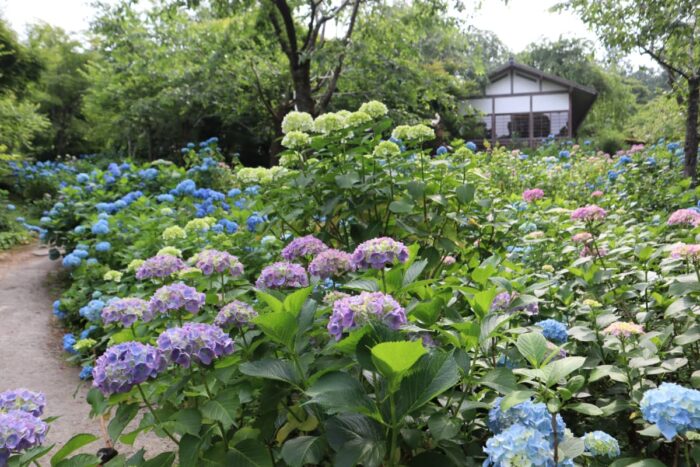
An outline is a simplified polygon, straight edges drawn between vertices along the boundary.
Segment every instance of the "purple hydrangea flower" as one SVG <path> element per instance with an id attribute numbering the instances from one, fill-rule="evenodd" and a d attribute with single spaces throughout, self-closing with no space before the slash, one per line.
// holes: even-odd
<path id="1" fill-rule="evenodd" d="M 359 269 L 382 269 L 387 266 L 393 264 L 397 261 L 403 263 L 407 261 L 409 255 L 408 250 L 404 244 L 387 237 L 381 237 L 366 241 L 358 246 L 352 254 L 352 260 L 355 267 Z"/>
<path id="2" fill-rule="evenodd" d="M 197 268 L 201 270 L 204 275 L 210 275 L 214 273 L 227 273 L 232 276 L 237 277 L 242 276 L 244 269 L 242 264 L 237 257 L 226 252 L 213 249 L 206 249 L 194 256 L 191 260 Z"/>
<path id="3" fill-rule="evenodd" d="M 241 328 L 249 324 L 251 320 L 257 316 L 257 312 L 249 305 L 241 301 L 235 300 L 222 308 L 215 319 L 214 324 L 224 329 L 234 326 Z"/>
<path id="4" fill-rule="evenodd" d="M 112 323 L 121 322 L 123 326 L 128 327 L 135 323 L 139 319 L 145 322 L 151 321 L 154 317 L 154 313 L 149 307 L 149 303 L 145 300 L 138 298 L 123 298 L 111 300 L 102 310 L 102 319 L 105 324 Z"/>
<path id="5" fill-rule="evenodd" d="M 140 266 L 136 272 L 136 278 L 140 280 L 152 278 L 166 278 L 185 268 L 187 266 L 180 258 L 169 255 L 158 255 L 148 259 Z"/>
<path id="6" fill-rule="evenodd" d="M 495 296 L 490 308 L 490 312 L 509 312 L 511 313 L 521 311 L 528 315 L 535 315 L 539 313 L 539 306 L 537 302 L 535 302 L 515 307 L 511 307 L 511 304 L 518 298 L 519 294 L 515 292 L 510 293 L 506 291 L 498 294 Z"/>
<path id="7" fill-rule="evenodd" d="M 205 305 L 205 294 L 199 292 L 194 288 L 180 282 L 160 287 L 151 298 L 149 302 L 149 309 L 152 314 L 162 313 L 166 313 L 170 310 L 179 310 L 183 309 L 191 313 L 196 314 Z"/>
<path id="8" fill-rule="evenodd" d="M 46 403 L 46 399 L 44 393 L 35 392 L 24 389 L 17 389 L 15 390 L 10 390 L 0 393 L 0 412 L 8 412 L 14 410 L 20 410 L 31 414 L 37 417 L 42 416 Z"/>
<path id="9" fill-rule="evenodd" d="M 6 413 L 0 412 L 0 465 L 6 465 L 6 461 L 10 454 L 16 453 L 36 447 L 40 445 L 44 442 L 48 429 L 48 425 L 40 419 L 28 412 L 20 410 L 13 410 Z"/>
<path id="10" fill-rule="evenodd" d="M 220 327 L 203 323 L 186 323 L 184 326 L 168 329 L 157 338 L 158 349 L 172 363 L 188 368 L 192 362 L 208 365 L 215 359 L 233 352 L 233 341 Z"/>
<path id="11" fill-rule="evenodd" d="M 300 264 L 285 262 L 277 262 L 264 268 L 256 282 L 256 287 L 260 289 L 266 288 L 270 289 L 283 288 L 299 288 L 308 286 L 308 278 L 305 269 Z"/>
<path id="12" fill-rule="evenodd" d="M 316 255 L 330 248 L 322 242 L 322 241 L 311 235 L 297 238 L 293 240 L 282 250 L 281 255 L 286 260 L 291 261 L 297 259 Z"/>
<path id="13" fill-rule="evenodd" d="M 383 322 L 393 329 L 398 329 L 407 322 L 405 311 L 394 298 L 389 295 L 378 292 L 363 292 L 359 295 L 342 298 L 333 303 L 333 311 L 327 327 L 328 331 L 336 340 L 340 340 L 343 332 L 354 328 L 374 319 Z"/>
<path id="14" fill-rule="evenodd" d="M 314 276 L 317 276 L 323 279 L 340 276 L 347 272 L 354 270 L 354 266 L 352 262 L 352 256 L 348 253 L 334 249 L 328 249 L 320 253 L 313 259 L 309 265 L 309 273 Z"/>
<path id="15" fill-rule="evenodd" d="M 93 377 L 93 385 L 101 390 L 103 394 L 107 396 L 112 394 L 128 392 L 133 386 L 144 382 L 150 378 L 155 378 L 166 366 L 166 361 L 162 354 L 155 347 L 137 342 L 125 342 L 106 349 L 105 353 L 97 359 L 92 373 Z"/>

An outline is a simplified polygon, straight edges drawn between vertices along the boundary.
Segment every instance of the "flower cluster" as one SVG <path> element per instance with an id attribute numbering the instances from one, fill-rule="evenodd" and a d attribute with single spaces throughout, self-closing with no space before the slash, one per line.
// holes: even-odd
<path id="1" fill-rule="evenodd" d="M 488 439 L 484 451 L 488 456 L 483 465 L 484 466 L 504 467 L 509 466 L 535 466 L 552 467 L 574 466 L 573 462 L 569 459 L 560 462 L 555 466 L 553 459 L 553 450 L 548 439 L 539 431 L 516 423 L 502 432 Z"/>
<path id="2" fill-rule="evenodd" d="M 685 259 L 696 260 L 700 259 L 700 244 L 688 244 L 680 243 L 674 245 L 671 254 L 671 258 L 681 258 Z"/>
<path id="3" fill-rule="evenodd" d="M 529 400 L 516 405 L 503 411 L 500 405 L 503 398 L 500 397 L 495 400 L 493 405 L 489 412 L 487 424 L 489 428 L 494 434 L 498 434 L 513 425 L 520 425 L 534 429 L 543 434 L 549 438 L 552 434 L 552 419 L 545 403 L 535 403 Z M 559 439 L 563 439 L 566 426 L 560 415 L 557 415 L 557 432 Z"/>
<path id="4" fill-rule="evenodd" d="M 531 203 L 544 197 L 544 190 L 537 188 L 531 189 L 526 190 L 522 193 L 522 197 L 525 202 Z"/>
<path id="5" fill-rule="evenodd" d="M 392 133 L 393 138 L 403 141 L 425 141 L 435 139 L 435 134 L 433 129 L 423 124 L 411 125 L 413 126 L 405 125 L 400 125 L 395 128 Z"/>
<path id="6" fill-rule="evenodd" d="M 404 244 L 387 237 L 380 237 L 361 243 L 355 250 L 352 255 L 352 262 L 355 267 L 359 269 L 380 269 L 393 264 L 397 261 L 403 263 L 407 261 L 409 255 L 408 250 Z"/>
<path id="7" fill-rule="evenodd" d="M 666 439 L 670 441 L 678 434 L 683 434 L 687 431 L 700 429 L 700 391 L 683 387 L 674 383 L 662 383 L 658 388 L 650 390 L 644 393 L 640 406 L 641 411 L 645 420 L 651 423 L 655 423 Z"/>
<path id="8" fill-rule="evenodd" d="M 614 458 L 620 455 L 620 449 L 618 441 L 613 437 L 602 431 L 594 431 L 585 434 L 583 437 L 585 450 L 595 456 L 606 456 L 610 458 Z"/>
<path id="9" fill-rule="evenodd" d="M 0 465 L 7 465 L 7 460 L 10 454 L 27 450 L 41 445 L 44 441 L 48 430 L 48 425 L 44 422 L 30 413 L 20 410 L 13 410 L 6 413 L 0 412 Z"/>
<path id="10" fill-rule="evenodd" d="M 194 314 L 198 313 L 205 303 L 205 294 L 199 292 L 194 288 L 179 282 L 173 284 L 161 287 L 154 293 L 149 302 L 149 310 L 154 315 L 157 313 L 166 313 L 170 310 L 185 310 Z"/>
<path id="11" fill-rule="evenodd" d="M 295 263 L 285 262 L 277 262 L 264 268 L 261 273 L 256 282 L 256 287 L 260 289 L 295 288 L 307 287 L 309 283 L 307 274 L 303 266 Z"/>
<path id="12" fill-rule="evenodd" d="M 362 112 L 368 115 L 374 119 L 382 117 L 388 113 L 388 109 L 386 105 L 378 101 L 374 100 L 362 104 L 359 109 L 359 112 Z"/>
<path id="13" fill-rule="evenodd" d="M 326 135 L 344 128 L 345 126 L 345 119 L 341 114 L 332 112 L 319 115 L 314 121 L 313 126 L 313 130 L 314 132 Z"/>
<path id="14" fill-rule="evenodd" d="M 693 209 L 679 209 L 672 213 L 667 222 L 668 225 L 688 225 L 697 226 L 700 222 L 700 213 Z"/>
<path id="15" fill-rule="evenodd" d="M 535 315 L 539 313 L 539 306 L 537 302 L 527 303 L 529 304 L 513 307 L 510 305 L 518 298 L 519 294 L 516 292 L 510 293 L 506 291 L 500 293 L 495 296 L 491 304 L 490 311 L 493 312 L 515 312 L 522 311 L 529 315 Z"/>
<path id="16" fill-rule="evenodd" d="M 302 258 L 314 256 L 330 248 L 320 240 L 312 235 L 307 235 L 302 237 L 296 238 L 293 240 L 282 250 L 281 255 L 286 261 L 292 261 L 298 258 Z"/>
<path id="17" fill-rule="evenodd" d="M 233 353 L 233 342 L 228 335 L 223 332 L 221 328 L 213 325 L 202 323 L 186 323 L 185 326 L 167 329 L 157 339 L 158 350 L 171 362 L 189 369 L 192 362 L 210 365 L 214 359 Z"/>
<path id="18" fill-rule="evenodd" d="M 314 126 L 314 121 L 312 116 L 305 112 L 300 112 L 295 111 L 287 113 L 283 119 L 281 126 L 282 132 L 286 134 L 294 131 L 303 132 L 308 132 L 312 130 Z"/>
<path id="19" fill-rule="evenodd" d="M 350 271 L 354 270 L 354 266 L 352 262 L 352 256 L 348 253 L 334 249 L 328 249 L 318 254 L 311 262 L 308 269 L 311 275 L 319 277 L 323 279 L 340 276 Z"/>
<path id="20" fill-rule="evenodd" d="M 407 323 L 405 311 L 393 297 L 379 292 L 363 292 L 357 296 L 350 296 L 338 299 L 333 304 L 333 311 L 327 327 L 329 332 L 336 340 L 340 340 L 344 331 L 350 330 L 371 320 L 381 321 L 393 329 L 397 329 Z"/>
<path id="21" fill-rule="evenodd" d="M 97 299 L 92 300 L 86 305 L 80 308 L 79 313 L 80 315 L 90 321 L 95 322 L 99 320 L 101 312 L 105 305 L 104 301 Z"/>
<path id="22" fill-rule="evenodd" d="M 249 305 L 241 301 L 236 300 L 224 306 L 217 315 L 214 321 L 214 324 L 224 329 L 234 326 L 241 328 L 250 324 L 251 320 L 257 316 L 257 312 Z"/>
<path id="23" fill-rule="evenodd" d="M 120 298 L 111 300 L 102 310 L 102 319 L 105 324 L 120 322 L 123 326 L 128 327 L 135 323 L 138 319 L 147 322 L 153 319 L 154 315 L 150 309 L 148 301 L 138 298 Z"/>
<path id="24" fill-rule="evenodd" d="M 594 246 L 587 244 L 581 249 L 579 255 L 581 258 L 593 256 L 596 257 L 601 258 L 607 255 L 608 252 L 606 248 L 597 246 Z"/>
<path id="25" fill-rule="evenodd" d="M 37 417 L 42 415 L 47 402 L 44 394 L 23 389 L 18 389 L 14 390 L 10 390 L 0 393 L 0 413 L 18 410 L 29 413 Z"/>
<path id="26" fill-rule="evenodd" d="M 572 237 L 572 241 L 575 243 L 582 243 L 586 244 L 590 242 L 593 238 L 592 234 L 588 232 L 581 232 L 576 234 Z"/>
<path id="27" fill-rule="evenodd" d="M 185 263 L 178 257 L 170 255 L 158 255 L 148 259 L 137 268 L 136 277 L 139 280 L 150 279 L 155 278 L 162 279 L 170 276 L 185 268 Z"/>
<path id="28" fill-rule="evenodd" d="M 163 231 L 162 236 L 163 240 L 170 242 L 171 241 L 179 239 L 183 239 L 187 237 L 185 230 L 178 226 L 170 226 Z"/>
<path id="29" fill-rule="evenodd" d="M 587 206 L 578 208 L 572 212 L 571 217 L 572 220 L 580 220 L 586 222 L 590 222 L 601 221 L 605 219 L 608 213 L 602 208 L 596 205 L 589 205 Z"/>
<path id="30" fill-rule="evenodd" d="M 283 137 L 281 144 L 285 147 L 293 149 L 298 149 L 306 147 L 310 144 L 310 139 L 309 135 L 303 132 L 299 131 L 291 131 Z"/>
<path id="31" fill-rule="evenodd" d="M 125 342 L 106 349 L 105 353 L 97 359 L 92 373 L 93 377 L 93 385 L 101 390 L 104 395 L 108 396 L 112 394 L 128 392 L 136 385 L 144 382 L 150 378 L 154 378 L 166 367 L 166 361 L 156 348 L 137 342 Z"/>
<path id="32" fill-rule="evenodd" d="M 244 269 L 242 264 L 237 257 L 226 252 L 213 249 L 208 249 L 202 251 L 194 256 L 190 261 L 207 276 L 216 273 L 226 273 L 231 276 L 235 277 L 239 277 L 243 275 Z"/>
<path id="33" fill-rule="evenodd" d="M 644 334 L 643 326 L 634 323 L 628 322 L 615 322 L 606 327 L 602 332 L 603 334 L 610 335 L 617 337 L 629 337 L 635 335 Z"/>
<path id="34" fill-rule="evenodd" d="M 542 333 L 544 337 L 556 343 L 563 343 L 567 341 L 568 337 L 568 333 L 566 325 L 560 322 L 553 319 L 546 319 L 535 324 L 542 329 Z"/>

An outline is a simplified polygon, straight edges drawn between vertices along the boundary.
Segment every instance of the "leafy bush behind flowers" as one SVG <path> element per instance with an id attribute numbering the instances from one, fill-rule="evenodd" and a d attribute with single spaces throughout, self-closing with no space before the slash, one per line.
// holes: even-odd
<path id="1" fill-rule="evenodd" d="M 146 462 L 142 450 L 128 459 L 121 454 L 105 465 L 332 465 L 615 465 L 664 465 L 653 459 L 689 465 L 700 460 L 695 442 L 700 427 L 698 306 L 700 246 L 694 245 L 700 222 L 696 192 L 681 178 L 677 143 L 637 147 L 611 157 L 589 146 L 548 140 L 530 153 L 497 149 L 478 152 L 472 142 L 432 148 L 433 130 L 423 125 L 392 127 L 383 105 L 372 101 L 356 111 L 312 117 L 294 112 L 285 118 L 281 166 L 268 169 L 224 166 L 214 139 L 184 148 L 188 169 L 158 162 L 145 166 L 115 162 L 102 169 L 70 174 L 38 229 L 71 274 L 72 285 L 54 306 L 54 312 L 74 332 L 64 337 L 64 348 L 95 383 L 88 397 L 94 415 L 111 418 L 107 429 L 113 441 L 128 444 L 146 430 L 171 439 L 174 448 Z M 19 465 L 46 451 L 28 444 L 6 450 Z M 51 461 L 67 463 L 73 450 L 94 439 L 78 434 Z M 139 415 L 138 429 L 125 433 L 125 427 Z M 87 466 L 98 459 L 82 455 Z"/>

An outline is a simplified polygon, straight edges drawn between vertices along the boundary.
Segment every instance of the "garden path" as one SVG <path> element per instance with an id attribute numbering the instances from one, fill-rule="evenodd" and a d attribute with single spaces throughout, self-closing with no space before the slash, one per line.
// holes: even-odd
<path id="1" fill-rule="evenodd" d="M 60 447 L 76 433 L 92 433 L 100 437 L 102 432 L 98 420 L 89 418 L 90 406 L 84 401 L 90 385 L 79 382 L 80 368 L 65 363 L 61 342 L 63 332 L 52 313 L 52 303 L 59 293 L 50 289 L 51 276 L 57 273 L 60 262 L 47 259 L 48 250 L 32 244 L 9 251 L 0 255 L 0 392 L 8 389 L 23 388 L 43 392 L 47 400 L 45 416 L 61 416 L 51 426 L 46 442 Z M 146 447 L 150 453 L 168 450 L 168 444 L 153 435 L 138 438 L 134 446 L 116 446 L 117 450 L 127 453 Z M 94 453 L 105 444 L 99 441 L 88 446 L 81 451 Z M 41 464 L 48 464 L 48 458 L 43 458 Z"/>

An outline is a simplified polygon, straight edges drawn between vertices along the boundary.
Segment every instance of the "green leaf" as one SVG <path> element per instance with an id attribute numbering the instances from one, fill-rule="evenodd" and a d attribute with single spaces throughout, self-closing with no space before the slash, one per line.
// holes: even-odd
<path id="1" fill-rule="evenodd" d="M 604 411 L 602 409 L 595 405 L 587 403 L 576 403 L 568 406 L 567 408 L 586 415 L 593 416 L 597 416 L 604 415 Z"/>
<path id="2" fill-rule="evenodd" d="M 201 428 L 201 414 L 196 408 L 188 408 L 179 410 L 169 419 L 176 422 L 176 431 L 179 433 L 187 433 L 193 435 L 198 435 Z"/>
<path id="3" fill-rule="evenodd" d="M 240 405 L 240 400 L 236 388 L 231 388 L 218 394 L 214 400 L 207 401 L 200 409 L 203 416 L 209 419 L 222 423 L 226 429 L 233 425 L 237 415 L 237 410 Z"/>
<path id="4" fill-rule="evenodd" d="M 324 454 L 324 443 L 322 438 L 313 436 L 299 436 L 285 442 L 281 450 L 281 454 L 284 461 L 291 467 L 300 467 L 307 464 L 318 465 L 321 461 Z"/>
<path id="5" fill-rule="evenodd" d="M 517 382 L 512 370 L 508 368 L 503 367 L 501 368 L 496 368 L 490 371 L 479 380 L 480 384 L 491 388 L 502 394 L 507 394 L 517 390 Z"/>
<path id="6" fill-rule="evenodd" d="M 585 450 L 584 442 L 582 438 L 568 437 L 561 442 L 558 447 L 560 456 L 560 459 L 573 459 L 583 454 Z"/>
<path id="7" fill-rule="evenodd" d="M 397 417 L 402 417 L 411 413 L 452 387 L 459 381 L 459 370 L 456 362 L 451 352 L 439 352 L 441 353 L 430 354 L 421 359 L 414 370 L 402 380 L 399 391 L 400 397 L 396 400 L 397 410 Z"/>
<path id="8" fill-rule="evenodd" d="M 354 413 L 359 412 L 368 413 L 374 411 L 374 405 L 370 398 L 368 397 L 359 381 L 348 374 L 343 372 L 332 372 L 324 375 L 317 380 L 306 392 L 310 399 L 309 403 L 315 403 L 321 405 L 328 413 L 333 414 L 345 412 Z"/>
<path id="9" fill-rule="evenodd" d="M 465 204 L 469 203 L 474 199 L 475 191 L 475 186 L 470 184 L 466 184 L 457 187 L 455 191 L 456 196 L 460 203 Z"/>
<path id="10" fill-rule="evenodd" d="M 239 368 L 242 373 L 249 376 L 271 379 L 285 382 L 294 385 L 298 385 L 299 381 L 299 377 L 292 363 L 288 360 L 274 359 L 265 359 L 255 361 L 242 363 Z"/>
<path id="11" fill-rule="evenodd" d="M 154 458 L 147 461 L 143 464 L 143 467 L 169 467 L 173 465 L 175 461 L 176 455 L 174 452 L 165 452 L 160 454 Z"/>
<path id="12" fill-rule="evenodd" d="M 274 296 L 268 293 L 259 290 L 255 292 L 258 299 L 266 303 L 270 308 L 274 312 L 278 312 L 284 310 L 283 302 Z"/>
<path id="13" fill-rule="evenodd" d="M 203 441 L 199 438 L 190 434 L 186 434 L 179 439 L 179 449 L 178 454 L 180 467 L 197 467 L 198 465 L 199 452 Z"/>
<path id="14" fill-rule="evenodd" d="M 547 348 L 547 341 L 543 335 L 539 333 L 531 332 L 519 336 L 516 342 L 516 346 L 521 355 L 535 368 L 539 368 L 540 363 L 545 359 L 549 352 Z"/>
<path id="15" fill-rule="evenodd" d="M 546 365 L 543 369 L 546 379 L 547 386 L 552 386 L 570 374 L 577 370 L 584 364 L 586 359 L 583 357 L 567 357 L 553 361 Z"/>
<path id="16" fill-rule="evenodd" d="M 226 461 L 225 465 L 240 467 L 272 467 L 273 463 L 269 452 L 266 446 L 260 442 L 252 439 L 246 439 L 236 444 L 229 452 L 226 457 Z"/>
<path id="17" fill-rule="evenodd" d="M 91 454 L 79 454 L 70 458 L 64 459 L 56 464 L 55 467 L 94 467 L 99 465 L 99 459 L 95 455 Z"/>
<path id="18" fill-rule="evenodd" d="M 370 279 L 357 279 L 347 283 L 343 285 L 343 288 L 354 290 L 358 290 L 372 292 L 376 292 L 380 290 L 380 287 L 376 280 Z"/>
<path id="19" fill-rule="evenodd" d="M 668 467 L 663 462 L 653 459 L 629 458 L 623 458 L 615 461 L 611 463 L 609 467 Z"/>
<path id="20" fill-rule="evenodd" d="M 353 467 L 357 465 L 362 465 L 366 467 L 378 467 L 384 459 L 386 451 L 386 444 L 382 427 L 376 422 L 365 416 L 357 414 L 343 414 L 329 419 L 326 423 L 326 435 L 330 445 L 337 454 L 333 463 L 334 467 Z"/>
<path id="21" fill-rule="evenodd" d="M 52 466 L 56 465 L 59 462 L 64 459 L 69 455 L 84 446 L 93 442 L 99 438 L 92 434 L 82 433 L 73 436 L 53 455 L 50 462 Z"/>
<path id="22" fill-rule="evenodd" d="M 500 405 L 500 410 L 503 412 L 507 411 L 510 408 L 521 403 L 530 399 L 535 393 L 534 391 L 526 390 L 520 391 L 514 391 L 508 394 L 501 400 Z"/>
<path id="23" fill-rule="evenodd" d="M 314 287 L 308 287 L 299 289 L 294 292 L 286 297 L 283 304 L 285 310 L 292 313 L 293 315 L 298 316 L 305 302 L 312 291 Z"/>
<path id="24" fill-rule="evenodd" d="M 454 419 L 443 413 L 434 413 L 428 420 L 428 427 L 433 438 L 437 441 L 451 439 L 459 433 L 460 427 Z"/>
<path id="25" fill-rule="evenodd" d="M 427 352 L 420 340 L 414 341 L 386 342 L 375 345 L 371 350 L 373 362 L 381 374 L 388 378 L 395 378 L 401 375 L 412 367 Z"/>
<path id="26" fill-rule="evenodd" d="M 417 279 L 428 264 L 427 260 L 423 259 L 423 260 L 413 262 L 407 270 L 403 278 L 402 286 L 405 287 L 412 283 Z"/>
<path id="27" fill-rule="evenodd" d="M 275 312 L 262 314 L 256 317 L 253 321 L 269 338 L 289 348 L 293 344 L 297 329 L 297 322 L 293 314 L 285 311 L 277 311 Z"/>
<path id="28" fill-rule="evenodd" d="M 108 425 L 108 434 L 113 441 L 117 440 L 125 428 L 137 414 L 139 410 L 139 405 L 134 403 L 135 404 L 123 404 L 119 405 L 115 415 Z"/>
<path id="29" fill-rule="evenodd" d="M 389 205 L 389 210 L 395 213 L 407 213 L 411 212 L 413 208 L 413 204 L 408 200 L 401 200 L 397 201 L 392 201 Z"/>

